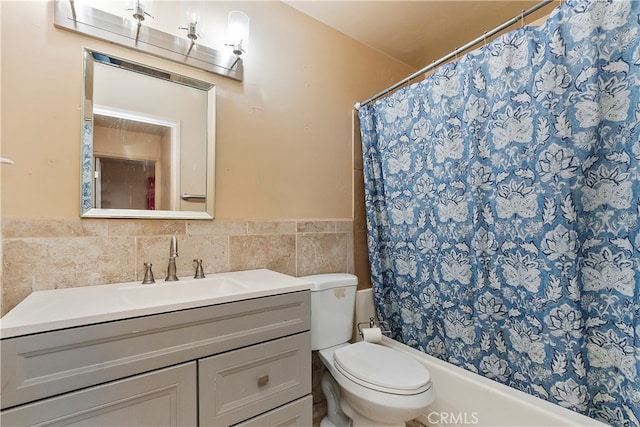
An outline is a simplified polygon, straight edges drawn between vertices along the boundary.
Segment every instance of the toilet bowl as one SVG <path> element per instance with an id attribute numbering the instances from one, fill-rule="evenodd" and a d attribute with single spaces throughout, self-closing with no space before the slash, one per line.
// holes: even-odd
<path id="1" fill-rule="evenodd" d="M 434 399 L 434 395 L 428 370 L 411 356 L 382 345 L 364 341 L 349 345 L 353 324 L 357 279 L 354 275 L 333 273 L 302 277 L 311 283 L 311 328 L 312 350 L 318 350 L 318 354 L 326 369 L 322 379 L 322 388 L 327 399 L 328 415 L 322 420 L 321 427 L 372 426 L 404 426 L 405 422 L 424 414 Z"/>
<path id="2" fill-rule="evenodd" d="M 327 369 L 340 388 L 341 396 L 340 407 L 352 421 L 352 426 L 404 426 L 406 422 L 424 414 L 434 399 L 434 395 L 428 370 L 413 358 L 390 348 L 362 341 L 357 343 L 340 345 L 319 351 L 320 358 Z"/>

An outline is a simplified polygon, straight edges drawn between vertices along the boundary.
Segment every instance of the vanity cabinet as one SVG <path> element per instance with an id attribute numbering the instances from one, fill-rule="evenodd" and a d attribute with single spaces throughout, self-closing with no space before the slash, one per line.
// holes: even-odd
<path id="1" fill-rule="evenodd" d="M 310 291 L 298 291 L 239 301 L 7 338 L 0 341 L 2 382 L 0 425 L 5 426 L 19 425 L 164 426 L 229 426 L 308 425 L 312 424 L 310 325 Z"/>

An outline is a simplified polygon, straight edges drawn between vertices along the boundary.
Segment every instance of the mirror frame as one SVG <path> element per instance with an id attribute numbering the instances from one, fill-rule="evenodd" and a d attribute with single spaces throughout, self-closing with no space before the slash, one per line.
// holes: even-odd
<path id="1" fill-rule="evenodd" d="M 216 89 L 214 84 L 182 75 L 173 73 L 93 50 L 85 47 L 83 53 L 83 88 L 82 111 L 81 160 L 81 186 L 80 190 L 81 218 L 132 218 L 155 219 L 203 219 L 210 220 L 214 218 L 215 182 L 215 143 Z M 95 181 L 94 177 L 95 163 L 93 152 L 93 128 L 94 124 L 93 99 L 93 86 L 94 62 L 100 62 L 132 72 L 136 72 L 156 78 L 162 78 L 171 82 L 196 88 L 207 92 L 207 106 L 206 153 L 207 158 L 206 171 L 206 190 L 205 211 L 147 210 L 121 209 L 103 209 L 94 207 L 95 189 Z M 94 53 L 115 61 L 121 65 L 116 65 L 112 62 L 102 61 L 95 58 Z"/>

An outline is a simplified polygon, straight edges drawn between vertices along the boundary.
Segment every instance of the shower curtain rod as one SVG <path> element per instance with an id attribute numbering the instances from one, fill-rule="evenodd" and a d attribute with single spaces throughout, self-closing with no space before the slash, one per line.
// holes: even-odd
<path id="1" fill-rule="evenodd" d="M 402 80 L 362 102 L 354 104 L 354 109 L 359 110 L 361 106 L 365 105 L 385 95 L 417 77 L 435 68 L 464 51 L 483 41 L 517 22 L 525 17 L 556 0 L 544 0 L 528 9 L 523 11 L 518 15 L 507 21 L 497 27 L 457 49 L 429 65 L 419 70 Z"/>

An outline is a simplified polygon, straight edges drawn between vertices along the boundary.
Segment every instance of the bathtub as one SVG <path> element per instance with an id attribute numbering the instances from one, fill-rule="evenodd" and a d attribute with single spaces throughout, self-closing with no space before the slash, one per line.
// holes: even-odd
<path id="1" fill-rule="evenodd" d="M 384 336 L 381 344 L 401 351 L 415 358 L 429 370 L 436 397 L 428 412 L 415 420 L 428 427 L 502 426 L 516 427 L 561 426 L 607 426 L 605 424 L 557 405 L 453 365 Z M 366 322 L 374 313 L 371 289 L 357 291 L 356 302 L 356 322 Z M 354 329 L 354 341 L 361 339 Z"/>
<path id="2" fill-rule="evenodd" d="M 508 426 L 512 427 L 537 426 L 607 426 L 605 424 L 575 412 L 468 371 L 421 352 L 384 336 L 382 344 L 413 356 L 429 370 L 436 397 L 428 412 L 416 420 L 427 426 L 439 427 L 468 426 Z"/>

